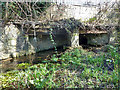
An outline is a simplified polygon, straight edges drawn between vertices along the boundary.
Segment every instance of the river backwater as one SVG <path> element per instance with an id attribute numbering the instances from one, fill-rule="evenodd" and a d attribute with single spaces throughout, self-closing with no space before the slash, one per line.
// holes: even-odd
<path id="1" fill-rule="evenodd" d="M 41 51 L 39 52 L 31 55 L 23 56 L 16 58 L 10 58 L 5 60 L 1 60 L 0 63 L 0 73 L 3 73 L 8 71 L 15 70 L 17 69 L 17 65 L 23 63 L 30 63 L 32 65 L 40 63 L 45 60 L 46 60 L 52 56 L 54 54 L 55 54 L 56 51 L 53 49 L 49 49 L 51 50 Z M 64 52 L 65 50 L 64 51 L 63 47 L 59 47 L 58 49 L 58 53 Z"/>

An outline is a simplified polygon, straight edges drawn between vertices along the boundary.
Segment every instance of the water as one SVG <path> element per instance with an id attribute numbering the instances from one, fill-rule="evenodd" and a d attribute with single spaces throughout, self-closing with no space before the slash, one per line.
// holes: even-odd
<path id="1" fill-rule="evenodd" d="M 14 58 L 13 60 L 13 58 L 5 60 L 0 61 L 0 73 L 3 73 L 8 71 L 15 70 L 17 69 L 17 65 L 21 63 L 30 63 L 31 65 L 35 64 L 40 63 L 46 59 L 51 59 L 48 57 L 50 57 L 57 52 L 53 49 L 49 50 L 43 51 L 30 55 L 24 56 L 18 57 L 20 58 Z M 59 47 L 58 49 L 58 53 L 64 52 L 63 47 Z"/>

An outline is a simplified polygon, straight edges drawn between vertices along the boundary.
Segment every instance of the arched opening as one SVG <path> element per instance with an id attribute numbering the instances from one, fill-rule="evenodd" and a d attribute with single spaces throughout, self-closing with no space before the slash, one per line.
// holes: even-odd
<path id="1" fill-rule="evenodd" d="M 86 35 L 82 34 L 79 34 L 79 45 L 87 45 L 88 40 L 87 39 Z"/>

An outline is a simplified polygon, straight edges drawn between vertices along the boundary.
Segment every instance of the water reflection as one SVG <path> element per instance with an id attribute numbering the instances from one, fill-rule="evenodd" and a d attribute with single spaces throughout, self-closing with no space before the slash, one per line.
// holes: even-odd
<path id="1" fill-rule="evenodd" d="M 18 58 L 13 58 L 15 59 L 12 58 L 0 61 L 0 73 L 2 73 L 12 70 L 16 70 L 17 68 L 17 64 L 24 63 L 29 63 L 33 65 L 34 64 L 40 63 L 42 61 L 46 59 L 49 59 L 47 58 L 55 53 L 55 50 L 54 49 L 50 49 L 52 50 L 42 51 L 40 52 L 35 54 L 24 56 L 22 56 Z M 62 47 L 59 47 L 58 49 L 58 53 L 63 52 L 64 51 Z"/>

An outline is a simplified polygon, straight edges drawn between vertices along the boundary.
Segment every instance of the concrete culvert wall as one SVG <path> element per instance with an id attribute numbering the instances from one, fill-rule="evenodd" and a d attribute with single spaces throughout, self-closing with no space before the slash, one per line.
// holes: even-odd
<path id="1" fill-rule="evenodd" d="M 62 5 L 54 5 L 50 7 L 44 12 L 43 11 L 43 16 L 41 16 L 39 21 L 41 21 L 40 23 L 42 24 L 48 22 L 46 21 L 51 21 L 49 26 L 41 26 L 46 28 L 47 29 L 48 27 L 48 30 L 46 30 L 41 29 L 42 32 L 40 32 L 40 29 L 37 33 L 37 30 L 35 31 L 37 36 L 35 38 L 35 35 L 28 35 L 34 33 L 34 29 L 29 33 L 29 32 L 24 35 L 25 34 L 24 31 L 26 30 L 23 31 L 14 24 L 9 24 L 2 28 L 0 26 L 0 59 L 3 59 L 11 57 L 21 56 L 27 54 L 35 53 L 35 52 L 47 49 L 54 48 L 54 46 L 50 40 L 49 35 L 49 29 L 52 28 L 53 30 L 53 38 L 55 41 L 57 46 L 68 44 L 71 46 L 77 46 L 80 44 L 102 45 L 104 45 L 108 43 L 114 43 L 116 36 L 116 30 L 113 34 L 113 31 L 108 33 L 102 34 L 96 36 L 92 34 L 84 34 L 87 36 L 81 36 L 79 35 L 80 33 L 78 29 L 80 28 L 78 27 L 83 25 L 82 24 L 80 21 L 89 21 L 89 19 L 94 18 L 94 17 L 99 11 L 98 7 L 94 6 L 89 6 L 91 7 L 86 6 L 74 5 L 66 5 L 68 6 Z M 70 33 L 67 32 L 67 33 L 64 31 L 69 31 Z M 38 26 L 39 30 L 41 27 L 39 26 Z M 23 24 L 23 21 L 22 22 Z"/>
<path id="2" fill-rule="evenodd" d="M 0 30 L 1 31 L 0 38 L 0 59 L 4 59 L 12 57 L 17 57 L 34 53 L 44 50 L 52 49 L 53 48 L 65 45 L 76 46 L 76 43 L 78 47 L 78 45 L 79 39 L 77 26 L 80 25 L 81 25 L 81 23 L 74 19 L 68 19 L 64 20 L 61 20 L 57 22 L 54 22 L 54 21 L 49 24 L 45 24 L 47 25 L 44 27 L 40 25 L 41 26 L 37 25 L 39 26 L 36 25 L 37 29 L 35 30 L 36 36 L 34 34 L 34 30 L 32 27 L 27 33 L 24 31 L 27 31 L 26 28 L 23 28 L 23 31 L 20 24 L 11 23 L 7 25 Z M 52 37 L 55 42 L 55 44 L 53 44 L 52 40 L 50 38 L 50 29 L 54 29 L 52 31 Z"/>

